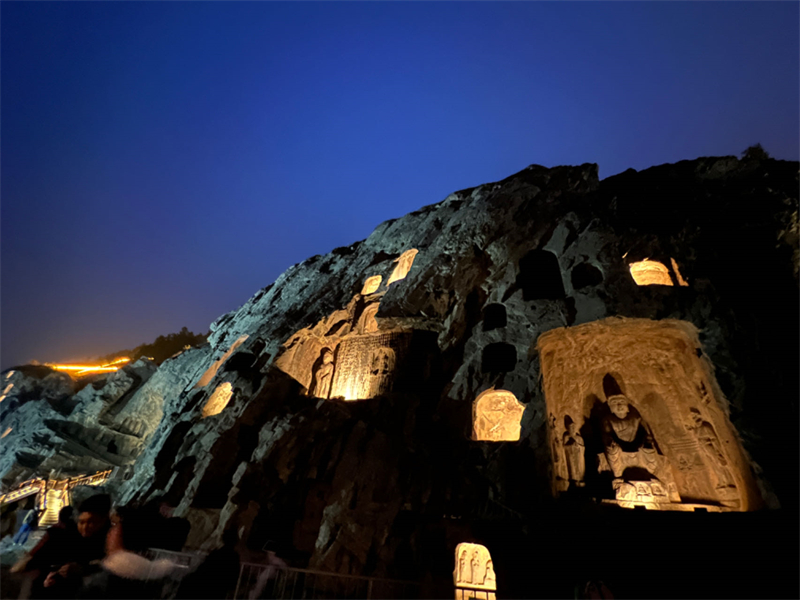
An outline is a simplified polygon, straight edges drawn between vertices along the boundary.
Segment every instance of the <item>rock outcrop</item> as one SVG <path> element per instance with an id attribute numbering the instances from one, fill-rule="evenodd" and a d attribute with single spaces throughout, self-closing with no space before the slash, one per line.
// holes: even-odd
<path id="1" fill-rule="evenodd" d="M 323 570 L 428 581 L 430 594 L 451 594 L 455 547 L 477 541 L 490 549 L 499 589 L 531 597 L 523 554 L 537 538 L 537 522 L 550 521 L 538 564 L 569 554 L 562 578 L 576 577 L 603 560 L 568 536 L 609 535 L 608 517 L 665 533 L 677 523 L 648 510 L 646 515 L 619 507 L 638 505 L 663 510 L 753 511 L 797 508 L 798 163 L 725 157 L 696 159 L 598 180 L 596 164 L 548 169 L 534 165 L 502 181 L 456 192 L 440 202 L 380 225 L 366 240 L 296 264 L 239 308 L 212 323 L 208 346 L 180 353 L 146 376 L 136 364 L 98 389 L 79 391 L 75 408 L 57 426 L 53 407 L 19 419 L 13 430 L 29 441 L 45 426 L 67 443 L 83 443 L 87 460 L 112 460 L 88 442 L 97 426 L 123 450 L 130 478 L 119 483 L 119 501 L 143 500 L 161 493 L 194 524 L 189 545 L 212 547 L 227 528 L 237 528 L 245 546 L 257 551 L 268 540 L 278 540 L 297 563 Z M 41 445 L 0 464 L 8 476 L 30 455 L 51 456 Z M 505 401 L 474 403 L 492 389 L 510 393 Z M 659 568 L 631 558 L 643 580 Z M 636 285 L 637 268 L 653 280 L 661 285 Z M 618 511 L 586 523 L 586 511 Z M 635 327 L 608 329 L 620 316 Z M 51 463 L 27 461 L 26 474 Z M 682 527 L 712 536 L 694 521 Z M 544 582 L 542 595 L 561 593 Z M 507 409 L 518 425 L 505 425 Z"/>

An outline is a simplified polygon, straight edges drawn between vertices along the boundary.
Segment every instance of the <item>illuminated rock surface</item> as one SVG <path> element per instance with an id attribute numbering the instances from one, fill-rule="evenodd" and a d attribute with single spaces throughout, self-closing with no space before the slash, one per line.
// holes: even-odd
<path id="1" fill-rule="evenodd" d="M 571 597 L 575 582 L 599 572 L 617 596 L 646 597 L 655 580 L 662 596 L 795 596 L 796 579 L 772 570 L 768 578 L 748 576 L 748 565 L 797 564 L 796 523 L 779 520 L 797 513 L 798 413 L 797 162 L 741 161 L 724 156 L 626 172 L 598 182 L 596 165 L 552 168 L 530 167 L 502 181 L 454 193 L 442 201 L 381 225 L 365 240 L 295 265 L 241 306 L 212 323 L 208 344 L 170 359 L 143 383 L 105 382 L 115 392 L 105 401 L 101 387 L 66 399 L 76 406 L 68 416 L 43 402 L 29 402 L 4 415 L 0 427 L 12 427 L 0 463 L 5 481 L 19 480 L 54 463 L 55 450 L 34 434 L 45 429 L 86 461 L 136 463 L 112 488 L 122 502 L 164 494 L 193 524 L 189 545 L 212 547 L 228 527 L 242 530 L 246 547 L 258 551 L 271 538 L 291 549 L 292 563 L 316 569 L 426 581 L 425 597 L 454 597 L 453 560 L 458 543 L 481 544 L 491 552 L 498 597 Z M 582 357 L 550 381 L 537 347 L 541 335 L 566 327 L 568 332 L 614 316 L 656 325 L 668 318 L 698 332 L 684 351 L 697 359 L 653 361 L 637 349 L 606 359 L 600 335 L 580 355 L 627 365 L 618 383 L 632 408 L 617 423 L 598 415 L 597 424 L 630 445 L 621 461 L 582 428 L 587 417 L 586 397 L 593 392 L 604 407 L 615 394 L 603 391 L 601 367 Z M 660 496 L 659 484 L 674 482 L 677 496 L 663 486 L 670 504 L 761 512 L 716 514 L 712 522 L 699 513 L 627 509 L 599 501 L 618 499 L 610 484 L 602 498 L 588 474 L 611 473 L 617 464 L 640 469 L 637 476 L 620 477 L 625 501 Z M 506 391 L 521 403 L 515 426 L 501 418 L 476 424 L 472 405 L 489 389 Z M 636 285 L 628 265 L 650 259 L 676 272 L 672 285 Z M 203 409 L 219 385 L 230 385 L 231 398 L 218 414 L 203 419 Z M 125 456 L 103 454 L 84 435 L 123 448 Z M 674 384 L 664 403 L 648 404 L 647 380 L 662 393 Z M 684 449 L 701 468 L 679 471 Z M 708 400 L 698 390 L 696 364 L 702 364 Z M 666 563 L 639 549 L 643 545 L 671 557 Z M 605 455 L 609 470 L 597 469 L 597 454 Z M 773 554 L 793 547 L 791 560 Z M 651 432 L 654 441 L 626 438 Z M 703 584 L 693 565 L 704 565 Z M 622 561 L 611 548 L 627 548 Z M 503 435 L 488 434 L 500 422 Z M 47 460 L 27 462 L 32 453 Z"/>

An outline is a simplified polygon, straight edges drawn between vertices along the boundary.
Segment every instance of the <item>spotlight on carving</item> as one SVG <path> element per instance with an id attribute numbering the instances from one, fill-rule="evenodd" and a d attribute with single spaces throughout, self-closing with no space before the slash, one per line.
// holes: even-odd
<path id="1" fill-rule="evenodd" d="M 674 286 L 670 277 L 668 268 L 662 263 L 645 259 L 646 260 L 631 263 L 629 266 L 630 272 L 636 284 L 640 286 L 651 285 L 657 285 Z"/>
<path id="2" fill-rule="evenodd" d="M 473 439 L 477 441 L 518 441 L 520 437 L 520 420 L 524 411 L 524 407 L 511 392 L 504 390 L 487 390 L 478 396 L 473 405 Z"/>
<path id="3" fill-rule="evenodd" d="M 408 274 L 413 264 L 415 257 L 418 253 L 418 249 L 411 249 L 401 254 L 395 261 L 397 264 L 390 277 L 387 285 L 390 285 L 395 282 L 404 279 Z"/>
<path id="4" fill-rule="evenodd" d="M 230 382 L 224 382 L 217 387 L 209 398 L 202 410 L 202 418 L 213 416 L 219 414 L 226 407 L 232 396 L 232 386 Z"/>
<path id="5" fill-rule="evenodd" d="M 207 369 L 195 385 L 194 388 L 204 387 L 210 382 L 217 373 L 219 369 L 222 365 L 249 336 L 245 334 L 239 337 L 227 351 Z"/>
<path id="6" fill-rule="evenodd" d="M 376 275 L 377 276 L 372 276 L 366 279 L 362 288 L 361 295 L 368 295 L 376 292 L 379 288 L 382 280 L 382 276 Z"/>
<path id="7" fill-rule="evenodd" d="M 456 546 L 455 559 L 454 581 L 456 588 L 455 600 L 467 600 L 473 598 L 480 598 L 486 600 L 496 600 L 496 577 L 491 556 L 487 548 L 479 544 L 461 543 Z"/>

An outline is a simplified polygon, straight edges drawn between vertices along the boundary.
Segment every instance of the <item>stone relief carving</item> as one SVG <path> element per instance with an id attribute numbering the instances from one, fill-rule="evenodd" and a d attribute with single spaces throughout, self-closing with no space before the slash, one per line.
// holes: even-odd
<path id="1" fill-rule="evenodd" d="M 376 292 L 379 288 L 382 280 L 382 276 L 378 275 L 369 277 L 365 281 L 361 293 L 363 295 L 368 295 Z"/>
<path id="2" fill-rule="evenodd" d="M 202 418 L 213 416 L 219 414 L 226 407 L 232 396 L 233 391 L 231 382 L 225 382 L 218 385 L 202 409 Z"/>
<path id="3" fill-rule="evenodd" d="M 504 390 L 489 390 L 479 395 L 473 406 L 473 439 L 479 441 L 518 441 L 520 437 L 520 420 L 524 411 L 524 407 L 511 392 Z"/>
<path id="4" fill-rule="evenodd" d="M 552 464 L 552 494 L 570 493 L 570 481 L 577 481 L 581 466 L 577 450 L 580 440 L 571 433 L 567 415 L 585 444 L 584 482 L 587 493 L 603 501 L 631 508 L 637 506 L 659 510 L 755 510 L 763 506 L 763 499 L 734 429 L 727 416 L 726 401 L 715 380 L 713 366 L 702 349 L 697 329 L 688 322 L 666 319 L 657 321 L 614 317 L 572 327 L 549 330 L 538 341 L 548 418 L 546 427 Z"/>
<path id="5" fill-rule="evenodd" d="M 454 573 L 454 581 L 456 588 L 467 588 L 474 590 L 496 591 L 496 578 L 490 553 L 483 545 L 469 543 L 461 543 L 455 548 L 456 566 Z M 457 598 L 468 598 L 475 597 L 494 598 L 494 594 L 488 595 L 456 594 Z"/>
<path id="6" fill-rule="evenodd" d="M 612 484 L 615 491 L 617 500 L 627 500 L 641 495 L 651 501 L 673 501 L 680 502 L 680 498 L 669 474 L 669 466 L 658 452 L 651 429 L 635 408 L 631 406 L 627 397 L 621 393 L 609 397 L 607 403 L 609 411 L 604 417 L 602 423 L 602 438 L 606 462 L 614 477 Z"/>
<path id="7" fill-rule="evenodd" d="M 376 302 L 365 307 L 359 320 L 359 325 L 358 329 L 359 333 L 374 333 L 379 331 L 379 329 L 376 317 L 379 307 L 379 303 Z"/>
<path id="8" fill-rule="evenodd" d="M 697 409 L 690 409 L 690 423 L 686 424 L 687 429 L 695 435 L 702 450 L 708 459 L 717 478 L 716 488 L 722 500 L 729 501 L 737 497 L 736 486 L 714 427 L 707 421 Z"/>
<path id="9" fill-rule="evenodd" d="M 322 362 L 314 375 L 314 396 L 325 399 L 329 398 L 333 374 L 335 369 L 333 352 L 330 349 L 326 348 L 322 350 Z"/>
<path id="10" fill-rule="evenodd" d="M 659 285 L 672 286 L 674 285 L 670 276 L 668 268 L 663 264 L 657 261 L 646 259 L 642 261 L 630 263 L 629 268 L 631 275 L 637 285 L 641 286 L 648 285 Z"/>
<path id="11" fill-rule="evenodd" d="M 372 351 L 370 362 L 370 398 L 390 390 L 391 384 L 391 379 L 395 369 L 396 357 L 394 350 L 389 347 L 380 347 Z"/>
<path id="12" fill-rule="evenodd" d="M 563 451 L 562 445 L 563 441 L 561 436 L 558 431 L 556 416 L 551 412 L 549 416 L 548 429 L 548 434 L 553 465 L 553 470 L 557 488 L 561 491 L 567 490 L 569 476 Z"/>
<path id="13" fill-rule="evenodd" d="M 415 257 L 418 253 L 418 249 L 411 249 L 401 254 L 395 261 L 397 264 L 390 277 L 387 285 L 390 285 L 395 282 L 404 279 L 408 274 L 413 264 Z"/>
<path id="14" fill-rule="evenodd" d="M 585 459 L 585 443 L 583 438 L 579 432 L 577 424 L 569 416 L 565 417 L 566 430 L 563 436 L 563 446 L 567 464 L 569 477 L 570 482 L 574 482 L 576 486 L 581 487 L 585 485 L 586 464 Z"/>

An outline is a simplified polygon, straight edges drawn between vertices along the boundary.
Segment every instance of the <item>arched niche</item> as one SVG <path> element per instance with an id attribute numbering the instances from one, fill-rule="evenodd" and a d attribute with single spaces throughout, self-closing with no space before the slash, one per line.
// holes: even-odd
<path id="1" fill-rule="evenodd" d="M 637 285 L 641 286 L 652 285 L 674 286 L 670 276 L 669 269 L 661 262 L 645 259 L 645 260 L 629 263 L 629 269 L 632 277 Z"/>
<path id="2" fill-rule="evenodd" d="M 499 303 L 493 303 L 485 306 L 483 316 L 483 331 L 488 331 L 499 328 L 505 327 L 507 324 L 507 312 L 505 306 Z"/>
<path id="3" fill-rule="evenodd" d="M 357 332 L 362 334 L 369 333 L 373 333 L 379 331 L 376 315 L 379 309 L 379 301 L 366 306 L 360 316 L 357 328 Z"/>
<path id="4" fill-rule="evenodd" d="M 404 252 L 394 261 L 397 263 L 388 281 L 388 286 L 395 282 L 403 279 L 407 276 L 413 264 L 415 257 L 418 253 L 418 249 L 411 249 Z"/>
<path id="5" fill-rule="evenodd" d="M 217 386 L 202 409 L 202 418 L 213 416 L 219 414 L 228 404 L 232 396 L 232 384 L 229 382 L 224 382 Z"/>
<path id="6" fill-rule="evenodd" d="M 519 441 L 521 427 L 520 421 L 525 408 L 509 390 L 487 390 L 479 395 L 473 404 L 473 439 L 477 441 Z"/>
<path id="7" fill-rule="evenodd" d="M 713 375 L 713 366 L 702 354 L 697 329 L 689 322 L 667 319 L 658 321 L 614 317 L 573 327 L 554 329 L 539 336 L 538 345 L 547 413 L 548 443 L 552 464 L 552 487 L 555 495 L 584 485 L 594 497 L 629 508 L 640 506 L 656 510 L 749 511 L 764 505 L 748 461 L 726 412 L 727 404 Z"/>
<path id="8" fill-rule="evenodd" d="M 239 337 L 223 355 L 218 360 L 214 361 L 210 367 L 205 371 L 193 388 L 205 387 L 214 377 L 225 362 L 236 350 L 239 346 L 247 340 L 249 336 L 245 334 Z"/>
<path id="9" fill-rule="evenodd" d="M 497 588 L 493 562 L 488 549 L 483 545 L 471 543 L 461 543 L 457 545 L 455 553 L 454 584 L 456 588 L 455 600 L 466 600 L 473 598 L 488 600 L 495 600 Z"/>
<path id="10" fill-rule="evenodd" d="M 361 293 L 361 295 L 368 295 L 374 293 L 379 289 L 382 279 L 382 275 L 376 275 L 367 278 L 364 283 Z"/>
<path id="11" fill-rule="evenodd" d="M 532 250 L 520 259 L 517 283 L 523 292 L 523 300 L 528 301 L 542 299 L 564 299 L 566 295 L 563 284 L 559 262 L 555 254 L 545 250 Z"/>

